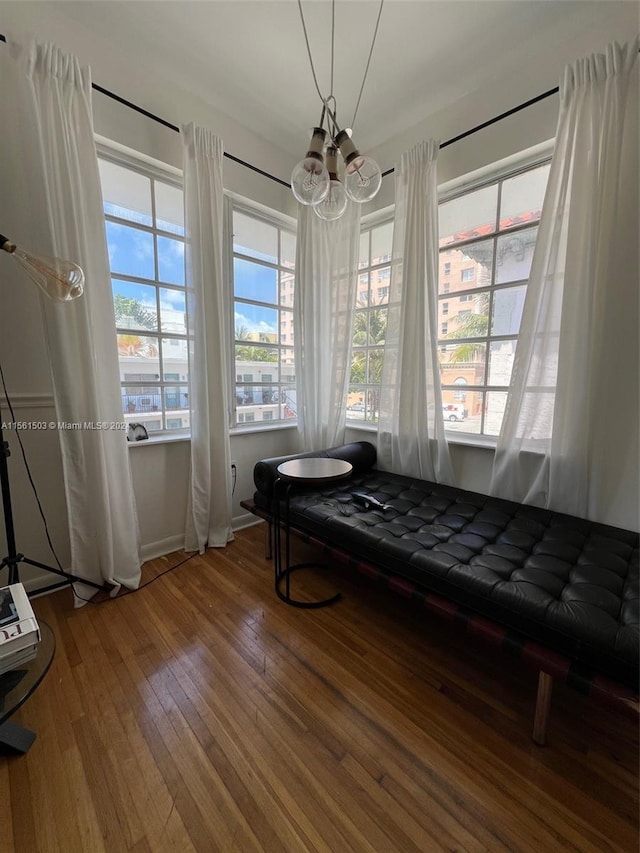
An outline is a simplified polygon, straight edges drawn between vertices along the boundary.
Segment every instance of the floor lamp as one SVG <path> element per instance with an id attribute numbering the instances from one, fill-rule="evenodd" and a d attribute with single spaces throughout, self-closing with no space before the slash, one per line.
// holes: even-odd
<path id="1" fill-rule="evenodd" d="M 64 302 L 80 297 L 83 293 L 84 277 L 82 269 L 73 263 L 30 253 L 16 246 L 4 236 L 0 234 L 0 248 L 16 259 L 40 289 L 53 301 Z M 0 428 L 2 447 L 0 454 L 0 481 L 7 547 L 8 553 L 0 563 L 0 570 L 8 567 L 8 583 L 19 583 L 19 565 L 23 563 L 63 577 L 64 580 L 37 590 L 37 593 L 50 591 L 77 581 L 100 590 L 104 589 L 103 585 L 31 559 L 18 552 L 16 545 L 10 488 L 8 461 L 10 451 L 8 443 L 4 438 L 4 429 Z M 0 408 L 0 427 L 3 427 L 2 413 Z"/>

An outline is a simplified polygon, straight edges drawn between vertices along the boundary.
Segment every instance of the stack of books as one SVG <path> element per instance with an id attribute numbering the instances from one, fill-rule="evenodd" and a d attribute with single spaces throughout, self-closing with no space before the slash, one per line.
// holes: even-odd
<path id="1" fill-rule="evenodd" d="M 16 669 L 36 656 L 38 644 L 40 640 L 40 630 L 29 600 L 22 584 L 19 583 L 0 588 L 0 674 Z"/>

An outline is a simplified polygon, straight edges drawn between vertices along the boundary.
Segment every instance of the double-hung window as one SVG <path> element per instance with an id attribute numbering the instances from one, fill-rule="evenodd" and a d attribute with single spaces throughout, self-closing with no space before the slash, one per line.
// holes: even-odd
<path id="1" fill-rule="evenodd" d="M 295 378 L 293 312 L 295 285 L 295 262 L 296 240 L 294 227 L 283 219 L 268 216 L 234 202 L 232 213 L 233 243 L 233 303 L 235 379 L 234 388 L 234 422 L 236 426 L 292 423 L 297 417 Z"/>
<path id="2" fill-rule="evenodd" d="M 506 176 L 443 201 L 439 206 L 439 356 L 444 417 L 446 429 L 495 437 L 500 431 L 513 364 L 528 279 L 550 164 L 545 163 Z"/>
<path id="3" fill-rule="evenodd" d="M 359 252 L 359 264 L 351 355 L 350 381 L 347 402 L 347 419 L 355 421 L 374 423 L 378 422 L 380 389 L 382 374 L 382 364 L 386 334 L 390 284 L 393 222 L 388 219 L 362 228 Z"/>
<path id="4" fill-rule="evenodd" d="M 123 412 L 126 422 L 142 423 L 150 433 L 186 433 L 189 428 L 189 378 L 185 280 L 183 191 L 178 177 L 142 163 L 127 159 L 112 160 L 108 153 L 101 151 L 99 160 L 116 327 Z"/>

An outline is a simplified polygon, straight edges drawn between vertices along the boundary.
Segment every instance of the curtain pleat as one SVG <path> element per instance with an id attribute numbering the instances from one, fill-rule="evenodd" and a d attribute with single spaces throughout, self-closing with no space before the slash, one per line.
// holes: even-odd
<path id="1" fill-rule="evenodd" d="M 232 487 L 229 430 L 229 359 L 228 338 L 229 314 L 223 275 L 223 219 L 224 215 L 223 168 L 223 142 L 209 130 L 191 124 L 182 126 L 186 247 L 187 322 L 190 337 L 189 346 L 191 445 L 190 485 L 186 521 L 185 550 L 203 552 L 206 547 L 224 547 L 232 538 Z"/>
<path id="2" fill-rule="evenodd" d="M 85 295 L 70 303 L 58 304 L 41 297 L 43 325 L 49 359 L 57 420 L 69 423 L 120 423 L 123 419 L 114 318 L 100 181 L 92 120 L 90 70 L 52 44 L 31 44 L 27 49 L 13 44 L 9 51 L 2 51 L 3 97 L 0 101 L 0 122 L 3 128 L 3 197 L 17 203 L 15 240 L 35 251 L 78 262 L 85 274 Z M 125 432 L 117 429 L 60 429 L 59 434 L 69 526 L 72 572 L 95 582 L 137 588 L 140 577 L 139 540 L 135 502 Z M 76 584 L 77 604 L 95 593 L 95 589 Z"/>
<path id="3" fill-rule="evenodd" d="M 390 294 L 382 379 L 378 437 L 378 458 L 380 467 L 437 482 L 453 484 L 453 472 L 444 430 L 437 347 L 438 227 L 437 172 L 438 142 L 431 140 L 419 144 L 404 154 L 395 170 L 396 188 Z"/>
<path id="4" fill-rule="evenodd" d="M 306 451 L 315 451 L 344 442 L 347 394 L 350 372 L 350 358 L 354 316 L 360 229 L 360 204 L 349 202 L 346 212 L 340 219 L 330 222 L 320 219 L 309 206 L 299 206 L 296 258 L 296 291 L 294 309 L 297 419 L 302 448 Z"/>
<path id="5" fill-rule="evenodd" d="M 629 425 L 638 422 L 638 333 L 638 279 L 637 230 L 634 256 L 620 245 L 618 237 L 630 220 L 637 220 L 638 124 L 627 119 L 630 86 L 637 73 L 638 39 L 629 45 L 609 45 L 605 52 L 567 65 L 560 79 L 560 107 L 554 151 L 537 237 L 504 419 L 496 450 L 490 489 L 492 494 L 577 515 L 598 518 L 605 514 L 611 495 L 602 487 L 609 462 L 600 445 L 611 441 L 610 425 L 625 412 L 624 433 L 629 434 Z M 613 401 L 611 388 L 630 357 L 635 365 L 632 382 Z M 629 447 L 629 464 L 635 458 L 637 478 L 637 448 Z"/>

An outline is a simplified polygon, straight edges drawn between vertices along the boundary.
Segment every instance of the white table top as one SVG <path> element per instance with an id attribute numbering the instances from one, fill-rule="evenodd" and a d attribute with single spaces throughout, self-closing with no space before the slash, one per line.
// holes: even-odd
<path id="1" fill-rule="evenodd" d="M 284 480 L 294 482 L 314 482 L 318 483 L 344 479 L 351 474 L 353 467 L 350 463 L 343 460 L 323 457 L 307 457 L 309 458 L 294 459 L 280 464 L 277 469 L 279 476 Z"/>

